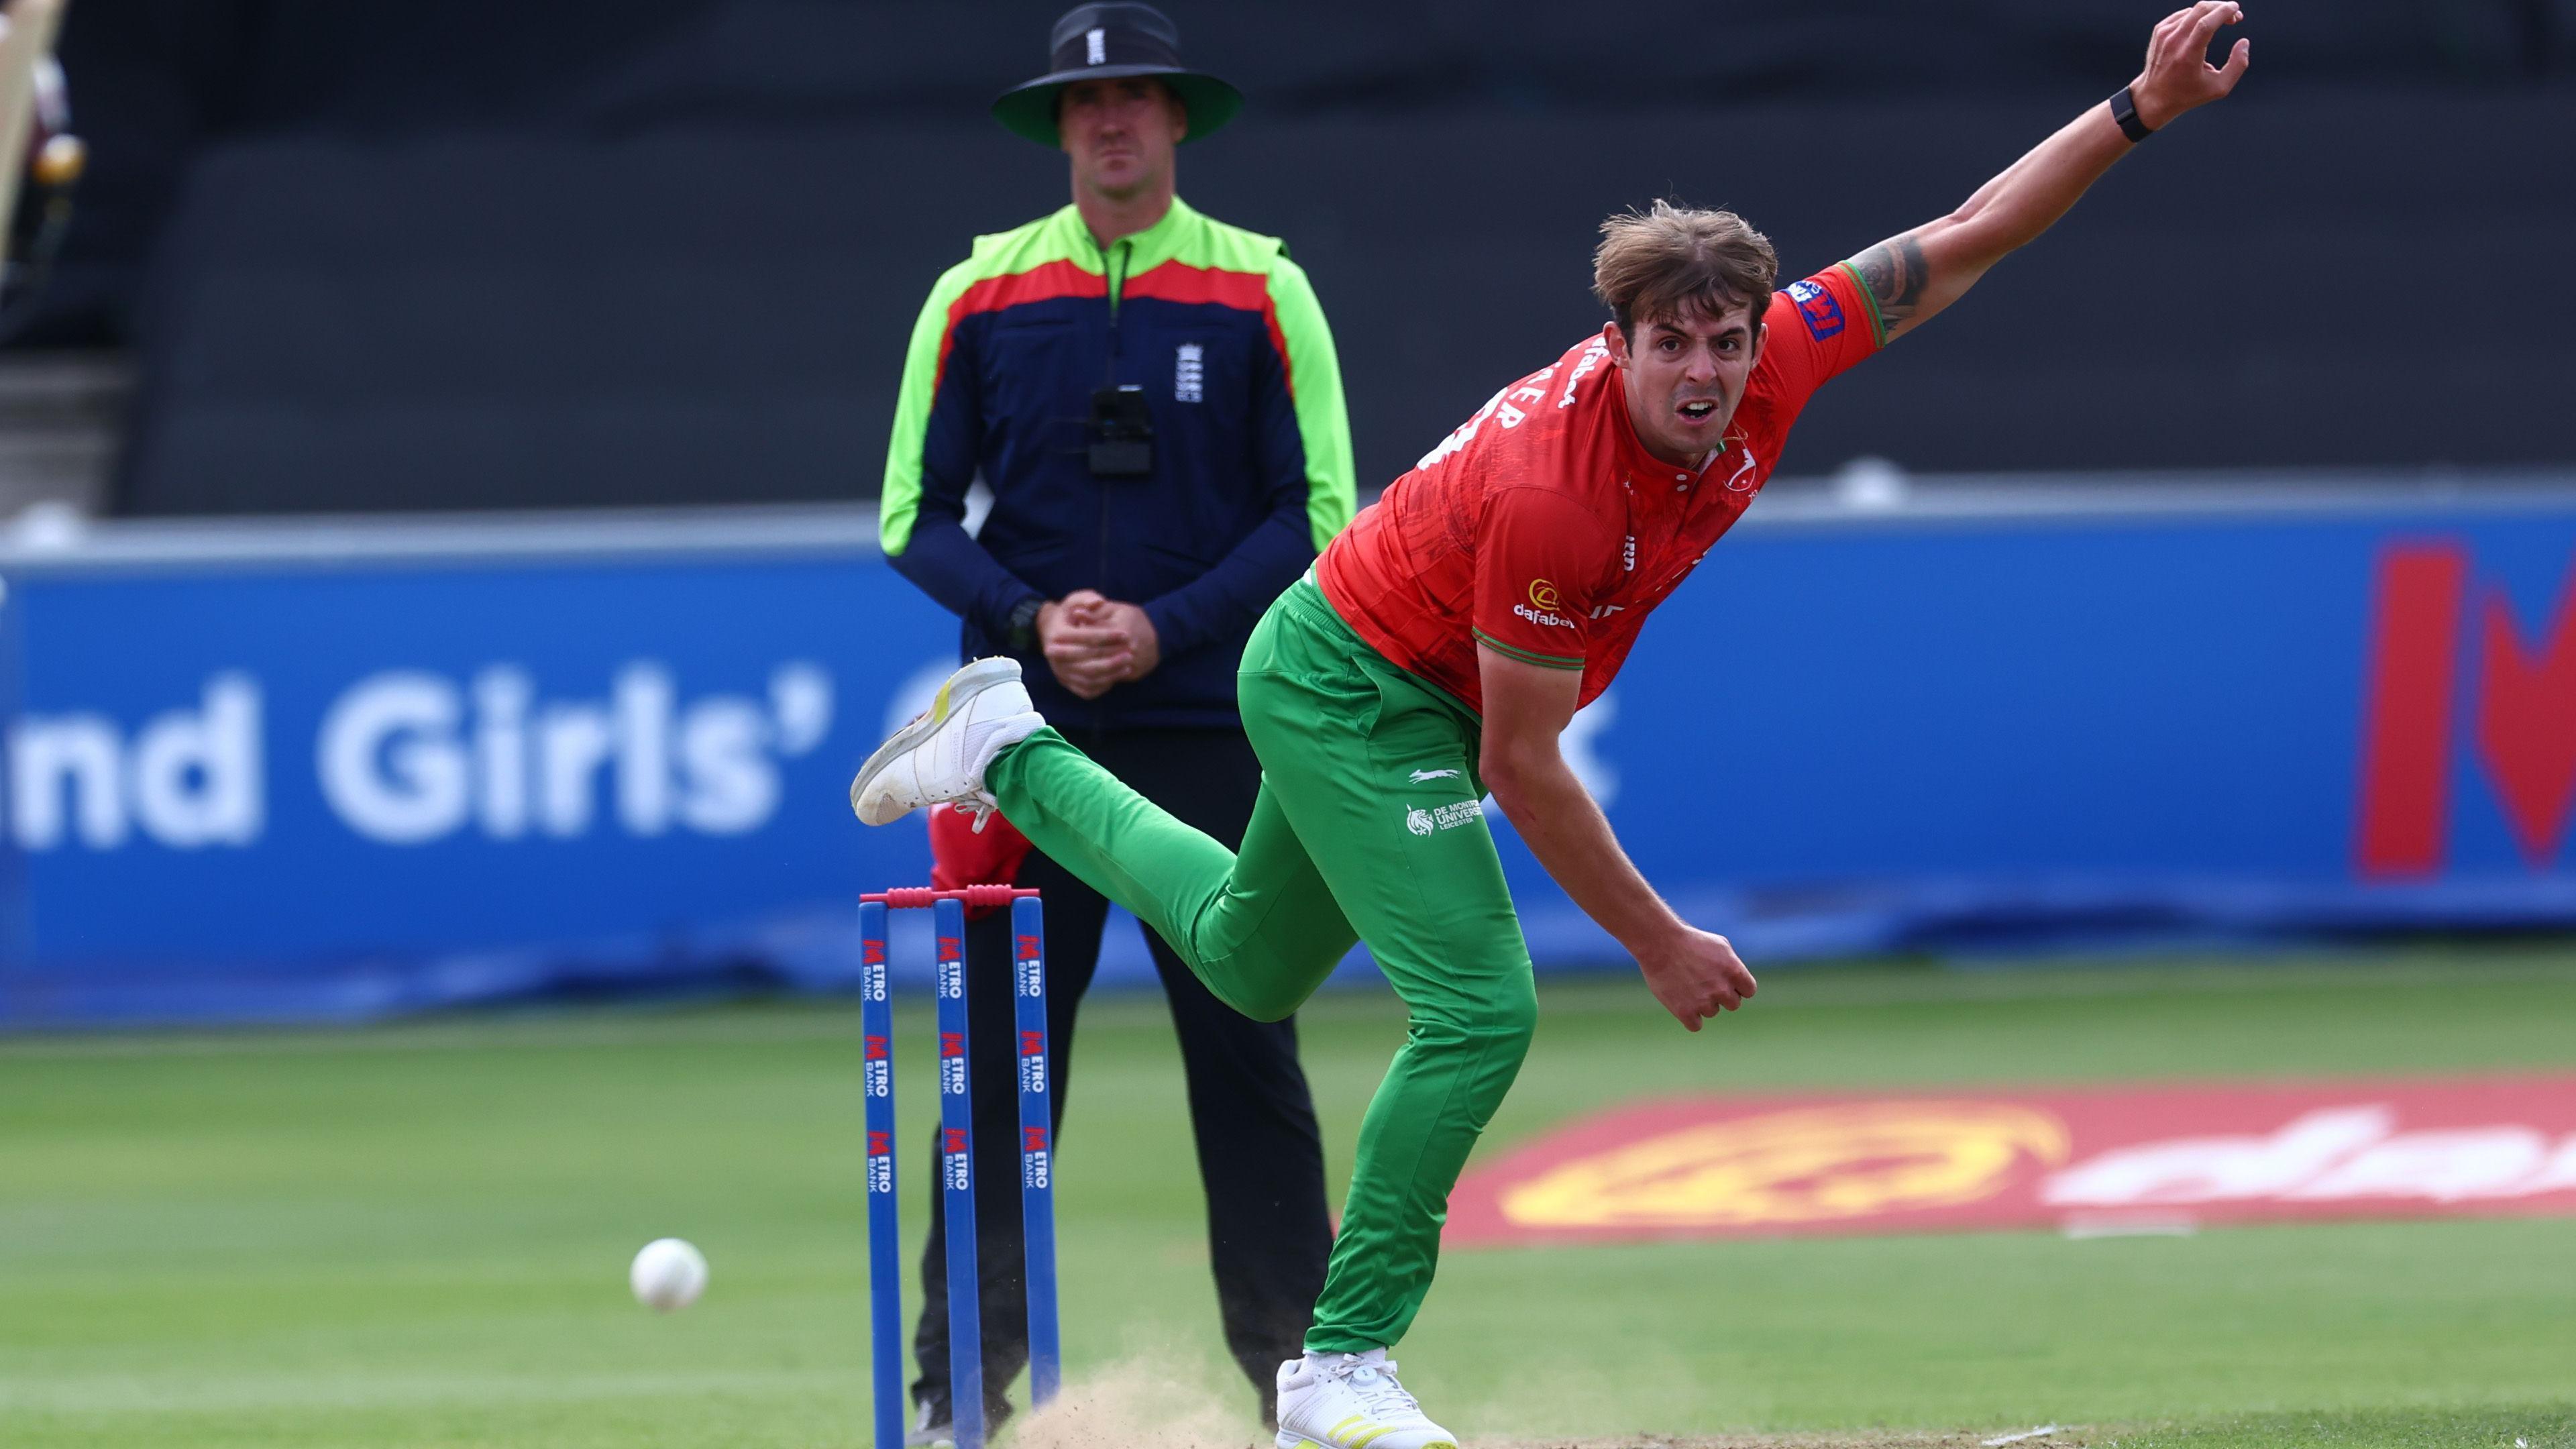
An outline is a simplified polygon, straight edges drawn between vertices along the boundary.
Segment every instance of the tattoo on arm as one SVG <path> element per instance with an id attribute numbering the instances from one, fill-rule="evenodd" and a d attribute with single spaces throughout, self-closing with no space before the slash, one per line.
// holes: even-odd
<path id="1" fill-rule="evenodd" d="M 1874 246 L 1853 258 L 1852 265 L 1874 298 L 1885 326 L 1892 333 L 1913 318 L 1928 278 L 1928 269 L 1921 245 L 1911 232 Z"/>

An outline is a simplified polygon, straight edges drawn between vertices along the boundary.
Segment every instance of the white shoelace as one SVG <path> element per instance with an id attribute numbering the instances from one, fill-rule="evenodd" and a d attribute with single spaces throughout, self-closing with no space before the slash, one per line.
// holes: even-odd
<path id="1" fill-rule="evenodd" d="M 1382 1418 L 1400 1414 L 1420 1417 L 1419 1403 L 1394 1377 L 1397 1366 L 1393 1359 L 1367 1363 L 1355 1357 L 1347 1360 L 1334 1371 L 1352 1390 L 1366 1409 Z"/>
<path id="2" fill-rule="evenodd" d="M 962 745 L 966 760 L 979 777 L 999 751 L 994 740 L 1015 720 L 1023 715 L 973 723 L 968 726 Z M 973 832 L 981 835 L 992 816 L 998 812 L 998 802 L 988 789 L 978 789 L 966 798 L 953 802 L 952 808 L 971 814 L 974 820 Z M 1031 731 L 1023 730 L 1013 740 L 1024 737 Z"/>

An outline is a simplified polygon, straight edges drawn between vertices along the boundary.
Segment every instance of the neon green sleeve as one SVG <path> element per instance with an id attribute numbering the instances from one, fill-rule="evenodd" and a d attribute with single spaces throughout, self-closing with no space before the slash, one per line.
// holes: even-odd
<path id="1" fill-rule="evenodd" d="M 972 477 L 971 447 L 965 476 L 951 480 L 939 476 L 955 469 L 931 466 L 932 434 L 939 421 L 933 417 L 944 349 L 948 341 L 950 309 L 974 281 L 976 273 L 971 262 L 951 269 L 937 281 L 917 318 L 908 343 L 889 444 L 880 501 L 880 543 L 888 557 L 901 555 L 908 545 L 920 507 L 926 472 L 934 488 L 950 481 L 960 494 Z M 946 419 L 952 432 L 963 419 Z"/>
<path id="2" fill-rule="evenodd" d="M 1351 520 L 1356 508 L 1356 472 L 1337 354 L 1328 323 L 1304 271 L 1282 253 L 1273 259 L 1267 276 L 1271 302 L 1286 347 L 1294 409 L 1303 442 L 1309 489 L 1307 510 L 1314 546 L 1319 553 Z"/>

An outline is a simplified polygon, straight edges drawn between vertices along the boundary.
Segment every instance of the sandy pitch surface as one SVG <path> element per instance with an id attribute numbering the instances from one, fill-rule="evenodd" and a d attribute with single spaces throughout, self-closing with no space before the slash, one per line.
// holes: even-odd
<path id="1" fill-rule="evenodd" d="M 2014 1449 L 2087 1449 L 2103 1442 L 2084 1428 L 2059 1428 L 2051 1434 L 2030 1434 L 2030 1428 L 1986 1428 L 1973 1434 L 1901 1434 L 1897 1431 L 1864 1431 L 1860 1434 L 1723 1434 L 1716 1436 L 1668 1436 L 1644 1433 L 1631 1439 L 1516 1439 L 1508 1444 L 1494 1444 L 1494 1449 L 1981 1449 L 1999 1439 L 2007 1439 Z M 1485 1449 L 1481 1441 L 1472 1449 Z"/>
<path id="2" fill-rule="evenodd" d="M 1169 1385 L 1143 1365 L 1132 1365 L 1067 1387 L 1062 1399 L 1015 1427 L 1013 1449 L 1272 1449 L 1269 1440 L 1248 1441 L 1234 1405 L 1175 1397 Z M 2078 1427 L 2028 1425 L 1963 1432 L 1879 1431 L 1701 1436 L 1633 1435 L 1577 1438 L 1467 1436 L 1467 1449 L 1981 1449 L 2000 1443 L 2015 1449 L 2089 1449 L 2104 1442 L 2096 1432 Z"/>

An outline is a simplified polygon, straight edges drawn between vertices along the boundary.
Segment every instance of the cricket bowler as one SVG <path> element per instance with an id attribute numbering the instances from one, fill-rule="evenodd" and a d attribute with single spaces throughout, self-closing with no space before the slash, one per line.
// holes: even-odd
<path id="1" fill-rule="evenodd" d="M 1049 856 L 1154 927 L 1220 999 L 1253 1018 L 1282 1018 L 1305 1000 L 1361 939 L 1409 1011 L 1409 1030 L 1364 1118 L 1349 1196 L 1303 1355 L 1278 1370 L 1279 1449 L 1454 1449 L 1454 1437 L 1423 1414 L 1388 1360 L 1430 1289 L 1449 1190 L 1520 1067 L 1537 1014 L 1531 964 L 1481 808 L 1488 792 L 1566 894 L 1634 957 L 1653 997 L 1688 1029 L 1745 1002 L 1757 983 L 1726 939 L 1680 919 L 1633 866 L 1558 748 L 1569 719 L 1610 684 L 1650 612 L 1682 582 L 1760 492 L 1802 407 L 1817 388 L 1954 303 L 1998 260 L 2042 234 L 2128 151 L 2187 111 L 2230 94 L 2251 63 L 2247 40 L 2212 67 L 2209 43 L 2243 15 L 2234 0 L 2204 0 L 2155 26 L 2143 72 L 2109 102 L 2089 108 L 1945 215 L 1778 290 L 1772 245 L 1736 214 L 1658 205 L 1605 222 L 1593 282 L 1611 317 L 1598 333 L 1502 391 L 1384 492 L 1266 612 L 1241 659 L 1238 699 L 1265 778 L 1239 853 L 1180 823 L 1092 763 L 1033 711 L 1012 659 L 971 662 L 866 762 L 850 790 L 854 810 L 872 825 L 942 801 L 998 810 Z"/>

